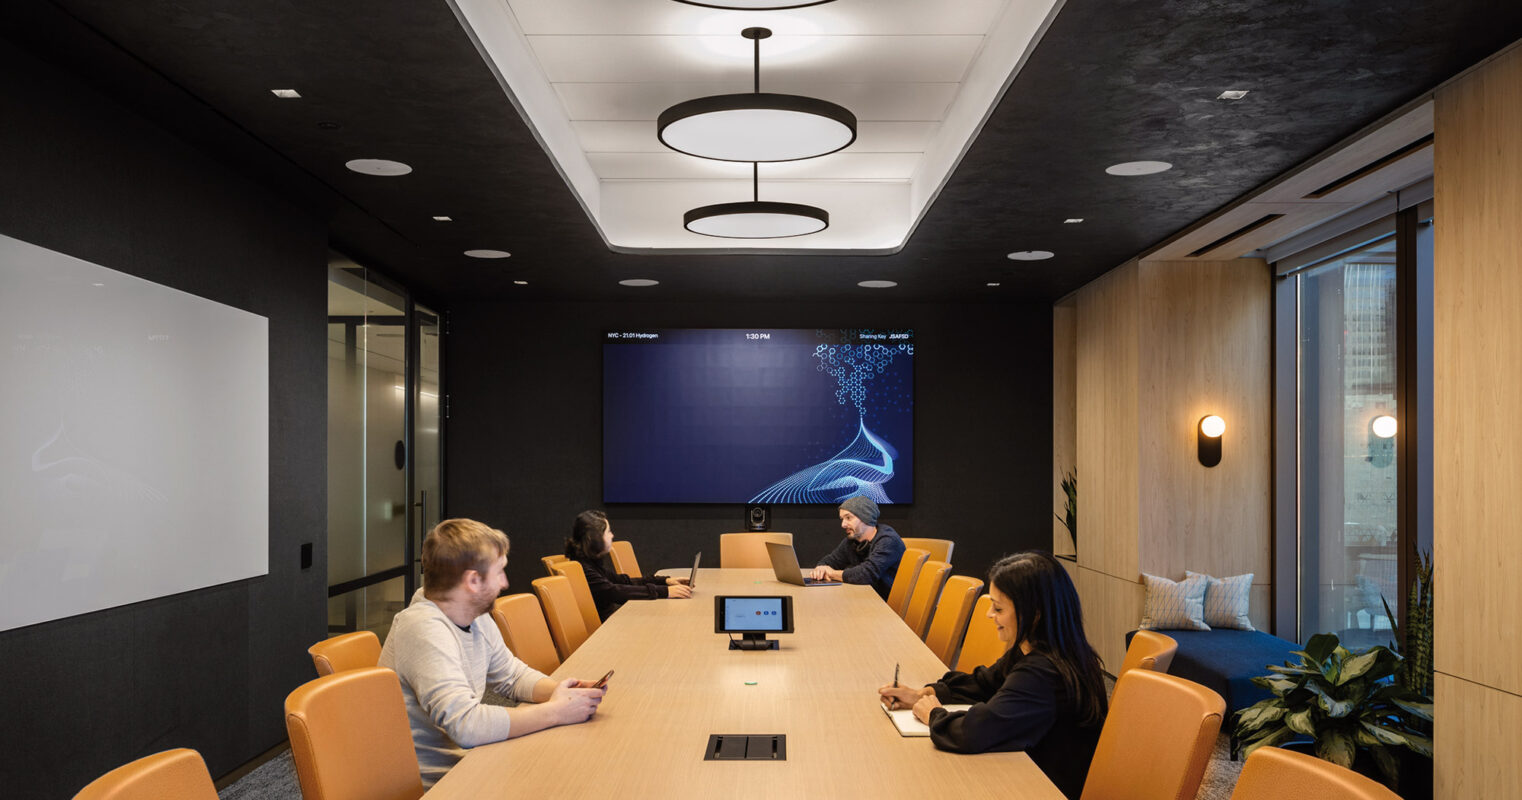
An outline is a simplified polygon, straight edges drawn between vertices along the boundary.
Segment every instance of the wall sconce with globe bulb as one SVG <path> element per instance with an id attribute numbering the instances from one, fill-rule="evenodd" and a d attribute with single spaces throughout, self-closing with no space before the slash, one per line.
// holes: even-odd
<path id="1" fill-rule="evenodd" d="M 1197 428 L 1197 456 L 1200 463 L 1206 467 L 1214 467 L 1220 463 L 1222 455 L 1222 439 L 1225 428 L 1224 420 L 1220 417 L 1215 415 L 1209 415 L 1200 419 Z"/>

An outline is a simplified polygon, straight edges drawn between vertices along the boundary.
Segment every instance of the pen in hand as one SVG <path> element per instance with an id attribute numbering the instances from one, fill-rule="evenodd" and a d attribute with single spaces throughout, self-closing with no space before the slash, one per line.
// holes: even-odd
<path id="1" fill-rule="evenodd" d="M 899 684 L 899 672 L 900 664 L 896 663 L 895 666 L 895 671 L 893 683 L 893 688 L 898 688 Z"/>

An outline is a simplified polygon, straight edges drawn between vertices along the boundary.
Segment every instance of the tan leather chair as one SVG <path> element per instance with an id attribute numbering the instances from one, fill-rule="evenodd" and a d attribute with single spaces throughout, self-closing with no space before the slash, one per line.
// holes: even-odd
<path id="1" fill-rule="evenodd" d="M 915 583 L 921 570 L 929 555 L 924 549 L 907 548 L 901 558 L 887 600 L 887 605 L 902 618 L 905 616 Z"/>
<path id="2" fill-rule="evenodd" d="M 945 539 L 906 537 L 901 539 L 907 548 L 912 548 L 924 550 L 929 553 L 929 560 L 952 563 L 951 557 L 954 547 L 954 541 Z"/>
<path id="3" fill-rule="evenodd" d="M 557 651 L 562 661 L 566 660 L 588 637 L 580 610 L 572 593 L 569 579 L 560 576 L 532 580 L 532 586 L 543 608 L 545 618 Z"/>
<path id="4" fill-rule="evenodd" d="M 358 631 L 329 638 L 315 644 L 308 649 L 319 677 L 350 669 L 377 666 L 381 651 L 381 644 L 376 634 L 370 631 Z"/>
<path id="5" fill-rule="evenodd" d="M 286 724 L 303 800 L 347 800 L 351 798 L 372 798 L 376 800 L 414 800 L 424 793 L 399 679 L 391 669 L 375 667 L 342 671 L 310 681 L 294 690 L 285 701 Z"/>
<path id="6" fill-rule="evenodd" d="M 1177 650 L 1177 641 L 1163 634 L 1148 630 L 1138 630 L 1134 635 L 1116 677 L 1134 668 L 1139 668 L 1166 673 Z"/>
<path id="7" fill-rule="evenodd" d="M 541 556 L 541 561 L 545 568 L 547 576 L 555 576 L 554 565 L 568 560 L 566 556 L 562 555 Z"/>
<path id="8" fill-rule="evenodd" d="M 914 587 L 904 619 L 916 636 L 925 639 L 931 616 L 937 603 L 943 584 L 946 580 L 951 568 L 949 564 L 936 561 L 927 561 L 921 570 Z"/>
<path id="9" fill-rule="evenodd" d="M 217 800 L 218 795 L 203 759 L 195 750 L 181 748 L 168 750 L 138 759 L 109 771 L 87 785 L 75 795 L 74 800 Z"/>
<path id="10" fill-rule="evenodd" d="M 972 610 L 983 588 L 983 581 L 967 576 L 954 576 L 949 578 L 941 592 L 941 596 L 925 639 L 926 644 L 949 669 L 953 662 L 955 649 L 960 642 L 967 627 Z"/>
<path id="11" fill-rule="evenodd" d="M 509 650 L 530 667 L 546 674 L 552 673 L 561 663 L 557 653 L 538 599 L 531 593 L 519 593 L 499 598 L 494 602 L 491 614 Z"/>
<path id="12" fill-rule="evenodd" d="M 793 534 L 786 532 L 745 532 L 720 534 L 720 568 L 750 568 L 771 569 L 771 563 L 765 543 L 771 541 L 793 545 Z M 805 571 L 810 567 L 804 566 Z"/>
<path id="13" fill-rule="evenodd" d="M 1004 655 L 1007 648 L 1006 644 L 998 638 L 996 625 L 988 615 L 988 611 L 991 606 L 991 595 L 983 594 L 977 601 L 970 616 L 967 632 L 964 636 L 954 669 L 963 672 L 971 672 L 976 666 L 987 666 L 992 664 Z"/>
<path id="14" fill-rule="evenodd" d="M 610 557 L 615 571 L 632 578 L 642 577 L 639 565 L 630 542 L 623 540 L 615 540 L 611 546 Z"/>
<path id="15" fill-rule="evenodd" d="M 556 574 L 569 580 L 571 591 L 583 620 L 588 637 L 600 627 L 601 619 L 590 591 L 582 564 L 576 561 L 567 560 L 553 565 L 552 569 Z"/>
<path id="16" fill-rule="evenodd" d="M 1311 798 L 1336 798 L 1340 800 L 1399 800 L 1398 795 L 1380 783 L 1350 770 L 1314 756 L 1265 745 L 1255 751 L 1247 758 L 1230 800 L 1275 800 L 1288 797 Z"/>
<path id="17" fill-rule="evenodd" d="M 1133 669 L 1119 677 L 1083 790 L 1081 800 L 1176 800 L 1195 797 L 1222 724 L 1225 702 L 1215 691 L 1182 678 L 1148 670 Z"/>

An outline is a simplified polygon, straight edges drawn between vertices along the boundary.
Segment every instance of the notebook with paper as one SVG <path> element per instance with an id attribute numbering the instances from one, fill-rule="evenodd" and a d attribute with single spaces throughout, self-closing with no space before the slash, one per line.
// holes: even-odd
<path id="1" fill-rule="evenodd" d="M 880 703 L 879 704 L 898 730 L 901 736 L 908 737 L 928 737 L 930 734 L 929 727 L 914 717 L 912 709 L 899 709 L 891 710 Z M 972 707 L 967 704 L 951 704 L 942 706 L 949 712 L 964 711 Z"/>

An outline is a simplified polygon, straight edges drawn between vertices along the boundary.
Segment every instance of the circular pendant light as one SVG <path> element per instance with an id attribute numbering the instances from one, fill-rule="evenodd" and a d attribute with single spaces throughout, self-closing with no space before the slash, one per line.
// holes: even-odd
<path id="1" fill-rule="evenodd" d="M 656 131 L 661 142 L 670 148 L 690 155 L 717 160 L 755 162 L 779 162 L 817 157 L 841 150 L 853 142 L 857 134 L 856 117 L 846 108 L 817 98 L 759 92 L 759 41 L 772 35 L 766 28 L 746 28 L 741 35 L 755 41 L 755 76 L 753 93 L 710 96 L 679 103 L 660 113 Z"/>
<path id="2" fill-rule="evenodd" d="M 712 237 L 750 239 L 786 238 L 811 234 L 824 230 L 829 224 L 829 213 L 817 207 L 794 203 L 759 201 L 757 168 L 753 163 L 753 200 L 710 205 L 692 209 L 684 214 L 684 227 L 691 232 Z"/>
<path id="3" fill-rule="evenodd" d="M 710 8 L 733 10 L 763 11 L 791 9 L 823 4 L 834 0 L 806 0 L 802 2 L 789 2 L 789 0 L 727 0 L 727 2 L 698 2 L 698 0 L 675 0 L 685 4 Z"/>

